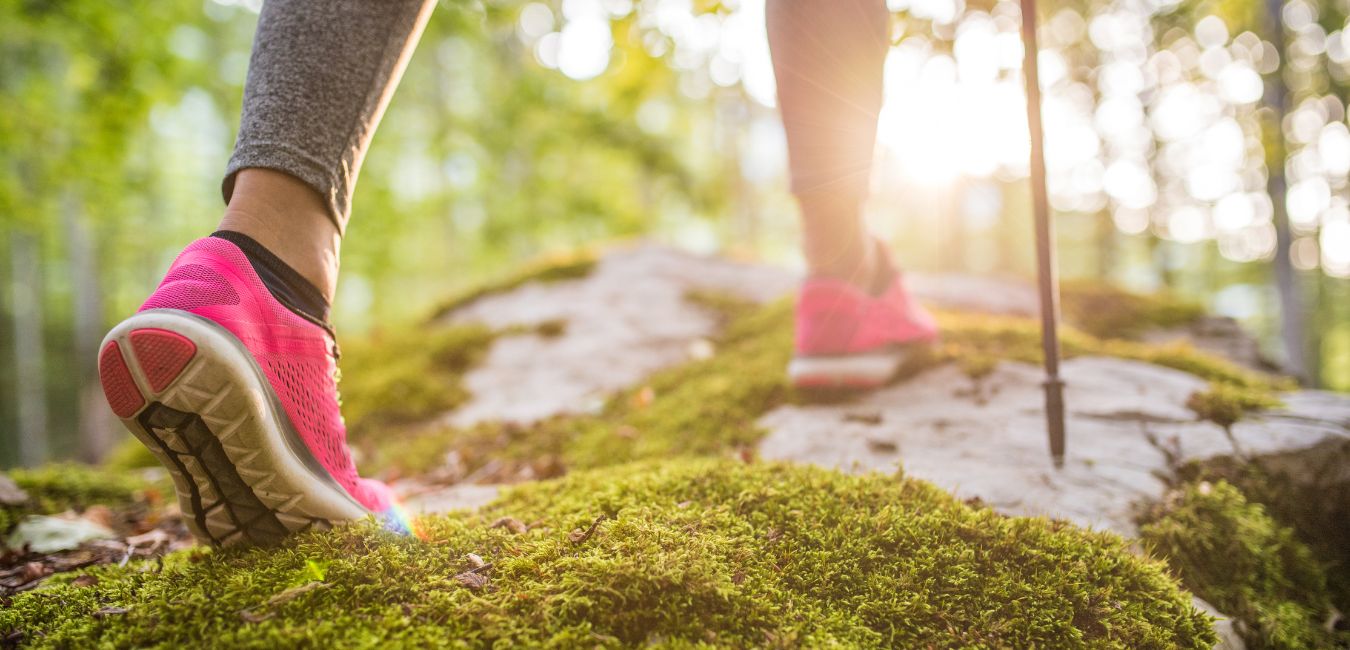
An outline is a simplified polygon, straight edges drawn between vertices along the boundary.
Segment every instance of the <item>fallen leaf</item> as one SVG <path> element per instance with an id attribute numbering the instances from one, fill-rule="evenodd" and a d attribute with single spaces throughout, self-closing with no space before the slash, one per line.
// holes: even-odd
<path id="1" fill-rule="evenodd" d="M 72 586 L 77 587 L 88 587 L 97 584 L 99 581 L 98 577 L 87 574 L 83 574 L 76 577 L 71 583 Z"/>
<path id="2" fill-rule="evenodd" d="M 640 408 L 644 408 L 651 405 L 655 399 L 655 390 L 650 386 L 643 386 L 633 397 L 634 406 Z"/>
<path id="3" fill-rule="evenodd" d="M 455 576 L 455 580 L 466 587 L 477 590 L 486 587 L 489 581 L 488 577 L 472 571 L 468 571 L 459 574 Z"/>
<path id="4" fill-rule="evenodd" d="M 584 530 L 578 528 L 569 533 L 569 539 L 572 543 L 577 544 L 581 543 L 593 536 L 602 522 L 608 518 L 606 514 L 601 514 L 591 524 L 588 529 Z"/>
<path id="5" fill-rule="evenodd" d="M 111 606 L 101 608 L 93 613 L 93 617 L 100 619 L 117 615 L 123 615 L 129 612 L 127 608 Z"/>
<path id="6" fill-rule="evenodd" d="M 278 606 L 286 603 L 306 593 L 331 586 L 332 584 L 318 581 L 312 581 L 299 586 L 289 588 L 271 597 L 266 604 L 269 606 Z"/>
<path id="7" fill-rule="evenodd" d="M 0 472 L 0 504 L 12 506 L 17 506 L 26 503 L 29 499 L 29 495 L 4 473 Z"/>
<path id="8" fill-rule="evenodd" d="M 153 548 L 158 547 L 159 545 L 173 541 L 173 536 L 161 529 L 156 528 L 142 534 L 126 537 L 125 542 L 128 546 L 135 547 L 147 546 Z"/>
<path id="9" fill-rule="evenodd" d="M 85 509 L 81 516 L 82 519 L 89 521 L 105 528 L 112 529 L 114 516 L 112 510 L 106 506 L 102 505 L 92 505 Z"/>
<path id="10" fill-rule="evenodd" d="M 512 517 L 501 517 L 492 523 L 490 528 L 505 528 L 516 534 L 522 534 L 526 532 L 527 528 L 525 524 L 519 520 Z"/>
<path id="11" fill-rule="evenodd" d="M 34 515 L 29 515 L 20 521 L 4 542 L 9 548 L 20 549 L 27 547 L 33 553 L 51 553 L 75 549 L 85 542 L 97 539 L 108 539 L 114 537 L 113 532 L 106 527 L 84 519 Z"/>
<path id="12" fill-rule="evenodd" d="M 240 612 L 240 617 L 246 622 L 255 624 L 263 622 L 273 617 L 272 613 L 260 614 L 253 613 L 251 610 L 245 610 Z"/>
<path id="13" fill-rule="evenodd" d="M 466 559 L 472 567 L 476 569 L 481 568 L 486 565 L 486 563 L 481 556 L 473 553 L 466 554 Z"/>
<path id="14" fill-rule="evenodd" d="M 38 561 L 32 561 L 24 564 L 20 573 L 21 578 L 25 582 L 30 582 L 50 574 L 49 568 L 43 563 Z"/>

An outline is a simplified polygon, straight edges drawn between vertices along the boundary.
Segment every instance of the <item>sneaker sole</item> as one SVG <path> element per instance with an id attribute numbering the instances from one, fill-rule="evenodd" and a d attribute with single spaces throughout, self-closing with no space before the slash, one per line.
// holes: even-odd
<path id="1" fill-rule="evenodd" d="M 831 390 L 865 390 L 881 387 L 890 381 L 911 356 L 912 349 L 905 347 L 878 352 L 850 355 L 826 356 L 796 356 L 789 362 L 788 377 L 793 386 L 800 389 Z"/>
<path id="2" fill-rule="evenodd" d="M 296 433 L 271 386 L 250 353 L 235 336 L 216 323 L 184 311 L 159 308 L 138 313 L 115 327 L 105 338 L 100 349 L 99 375 L 108 403 L 127 429 L 151 450 L 172 476 L 185 522 L 198 539 L 215 546 L 276 544 L 290 534 L 371 515 L 331 477 Z"/>

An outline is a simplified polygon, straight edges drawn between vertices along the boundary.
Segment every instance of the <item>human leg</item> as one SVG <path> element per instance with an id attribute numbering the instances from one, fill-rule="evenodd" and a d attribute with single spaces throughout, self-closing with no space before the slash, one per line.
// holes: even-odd
<path id="1" fill-rule="evenodd" d="M 813 276 L 835 278 L 870 289 L 875 288 L 879 259 L 862 220 L 862 206 L 867 196 L 877 122 L 882 99 L 883 67 L 889 44 L 889 14 L 883 0 L 769 0 L 765 11 L 781 112 L 789 150 L 791 188 L 800 206 L 803 228 L 803 251 Z"/>
<path id="2" fill-rule="evenodd" d="M 373 514 L 389 516 L 393 498 L 386 486 L 357 475 L 337 401 L 336 344 L 326 316 L 336 280 L 338 245 L 348 217 L 351 192 L 374 130 L 434 3 L 430 0 L 301 2 L 294 0 L 271 0 L 264 4 L 248 78 L 240 136 L 223 185 L 228 207 L 218 232 L 188 245 L 139 312 L 110 331 L 99 354 L 100 377 L 110 405 L 130 431 L 151 449 L 172 474 L 186 520 L 199 539 L 217 545 L 273 543 L 292 532 Z"/>

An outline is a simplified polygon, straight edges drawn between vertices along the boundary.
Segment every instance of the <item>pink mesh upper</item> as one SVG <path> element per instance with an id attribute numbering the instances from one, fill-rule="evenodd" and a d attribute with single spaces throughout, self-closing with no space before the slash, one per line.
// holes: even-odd
<path id="1" fill-rule="evenodd" d="M 243 342 L 266 376 L 296 431 L 315 457 L 355 499 L 374 512 L 385 511 L 393 502 L 388 488 L 380 482 L 359 478 L 349 449 L 337 399 L 335 345 L 324 329 L 300 317 L 278 302 L 260 281 L 241 249 L 220 238 L 203 238 L 192 243 L 178 256 L 162 283 L 140 310 L 159 308 L 180 309 L 219 323 Z"/>
<path id="2" fill-rule="evenodd" d="M 875 297 L 846 282 L 825 278 L 808 279 L 802 286 L 796 310 L 796 352 L 803 356 L 825 356 L 863 353 L 890 345 L 936 341 L 938 330 L 934 319 L 925 309 L 910 297 L 904 286 L 901 276 L 897 273 L 887 290 Z"/>

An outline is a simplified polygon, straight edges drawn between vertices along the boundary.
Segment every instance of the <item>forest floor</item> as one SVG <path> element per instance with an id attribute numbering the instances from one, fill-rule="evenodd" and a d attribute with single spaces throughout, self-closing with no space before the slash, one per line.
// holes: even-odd
<path id="1" fill-rule="evenodd" d="M 911 362 L 888 388 L 861 396 L 794 394 L 782 377 L 791 347 L 791 273 L 639 244 L 594 256 L 551 259 L 451 299 L 423 324 L 343 342 L 343 410 L 363 469 L 392 481 L 414 517 L 411 536 L 397 536 L 369 523 L 300 535 L 277 549 L 208 549 L 192 545 L 162 473 L 138 447 L 128 447 L 102 469 L 60 466 L 13 472 L 0 485 L 0 523 L 9 546 L 0 561 L 0 640 L 13 645 L 446 645 L 878 647 L 1047 646 L 1157 647 L 1345 647 L 1350 641 L 1335 605 L 1347 606 L 1350 396 L 1295 390 L 1233 323 L 1167 297 L 1142 297 L 1095 285 L 1065 286 L 1069 453 L 1063 470 L 1050 466 L 1044 433 L 1034 292 L 1018 282 L 947 276 L 911 276 L 913 291 L 940 311 L 944 342 Z"/>

